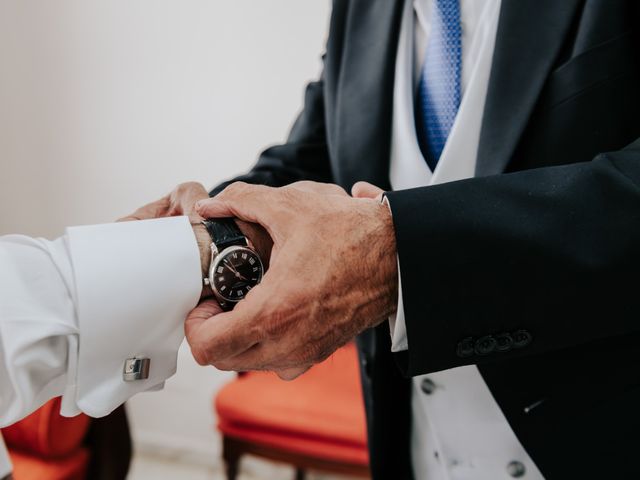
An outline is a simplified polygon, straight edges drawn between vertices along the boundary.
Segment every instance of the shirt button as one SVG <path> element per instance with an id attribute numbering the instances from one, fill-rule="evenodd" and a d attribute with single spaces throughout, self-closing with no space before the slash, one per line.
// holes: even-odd
<path id="1" fill-rule="evenodd" d="M 435 383 L 430 379 L 426 378 L 422 380 L 421 385 L 421 389 L 425 394 L 430 395 L 435 391 L 436 387 Z"/>
<path id="2" fill-rule="evenodd" d="M 526 472 L 526 468 L 525 468 L 524 464 L 518 461 L 511 461 L 507 466 L 507 472 L 511 477 L 515 478 L 519 478 L 524 476 Z"/>

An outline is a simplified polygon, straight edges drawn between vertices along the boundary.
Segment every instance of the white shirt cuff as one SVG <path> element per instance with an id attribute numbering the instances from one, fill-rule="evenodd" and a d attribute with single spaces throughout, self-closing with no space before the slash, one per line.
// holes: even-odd
<path id="1" fill-rule="evenodd" d="M 197 305 L 202 289 L 200 257 L 192 227 L 186 216 L 161 219 L 69 228 L 67 231 L 71 261 L 75 278 L 78 325 L 80 330 L 77 369 L 75 384 L 67 388 L 67 395 L 75 393 L 75 403 L 79 409 L 94 417 L 107 415 L 134 394 L 151 389 L 161 388 L 164 381 L 175 373 L 178 349 L 184 337 L 183 322 L 189 311 Z M 126 382 L 122 378 L 125 360 L 134 357 L 150 358 L 149 379 Z"/>
<path id="2" fill-rule="evenodd" d="M 392 343 L 391 348 L 392 352 L 408 351 L 408 343 L 404 309 L 403 305 L 402 284 L 400 270 L 399 256 L 396 255 L 398 275 L 398 298 L 396 312 L 388 318 Z M 392 213 L 389 202 L 386 196 L 383 199 L 383 203 L 388 207 L 391 213 Z"/>
<path id="3" fill-rule="evenodd" d="M 402 296 L 402 288 L 401 284 L 399 258 L 398 261 L 398 299 L 396 312 L 388 318 L 392 342 L 391 349 L 392 352 L 408 351 L 408 342 L 404 310 Z"/>

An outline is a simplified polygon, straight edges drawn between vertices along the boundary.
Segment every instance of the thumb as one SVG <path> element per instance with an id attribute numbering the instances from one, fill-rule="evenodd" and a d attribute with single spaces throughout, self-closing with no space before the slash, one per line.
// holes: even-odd
<path id="1" fill-rule="evenodd" d="M 199 303 L 188 315 L 185 324 L 185 335 L 188 337 L 192 331 L 198 329 L 200 326 L 211 318 L 223 312 L 218 302 L 212 298 L 207 298 Z"/>
<path id="2" fill-rule="evenodd" d="M 364 198 L 381 200 L 384 190 L 376 186 L 364 181 L 360 181 L 353 185 L 351 192 L 354 198 Z"/>

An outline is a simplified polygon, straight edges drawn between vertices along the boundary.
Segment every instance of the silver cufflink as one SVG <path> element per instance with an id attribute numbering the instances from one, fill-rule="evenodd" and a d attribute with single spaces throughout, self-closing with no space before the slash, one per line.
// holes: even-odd
<path id="1" fill-rule="evenodd" d="M 133 357 L 125 360 L 123 371 L 123 377 L 124 381 L 130 381 L 143 380 L 149 377 L 150 362 L 150 358 L 143 358 Z"/>

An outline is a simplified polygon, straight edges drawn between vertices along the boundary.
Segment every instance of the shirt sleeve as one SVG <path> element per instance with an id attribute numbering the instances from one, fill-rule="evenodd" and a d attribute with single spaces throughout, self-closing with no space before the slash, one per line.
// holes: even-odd
<path id="1" fill-rule="evenodd" d="M 398 270 L 398 298 L 396 311 L 388 318 L 392 343 L 391 347 L 391 351 L 395 353 L 408 350 L 408 343 L 404 309 L 403 305 L 402 288 L 402 284 L 400 272 L 400 267 L 399 256 L 396 255 L 397 266 Z M 391 210 L 388 199 L 385 195 L 383 198 L 383 203 Z"/>
<path id="2" fill-rule="evenodd" d="M 82 411 L 95 417 L 107 415 L 135 393 L 160 388 L 165 380 L 175 373 L 178 348 L 183 339 L 183 322 L 190 309 L 197 304 L 201 290 L 200 257 L 193 231 L 186 217 L 69 228 L 65 236 L 53 241 L 19 236 L 0 237 L 0 426 L 6 426 L 26 416 L 52 397 L 63 395 L 62 414 L 73 415 Z M 149 378 L 125 383 L 122 376 L 125 359 L 138 356 L 150 359 Z"/>

